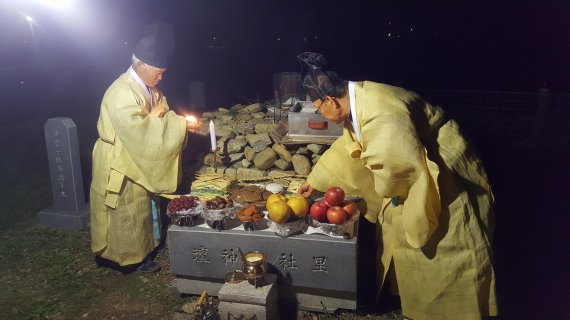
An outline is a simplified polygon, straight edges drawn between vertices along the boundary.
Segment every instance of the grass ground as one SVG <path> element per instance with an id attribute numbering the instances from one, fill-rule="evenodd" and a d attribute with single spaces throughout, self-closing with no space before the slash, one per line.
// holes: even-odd
<path id="1" fill-rule="evenodd" d="M 158 257 L 158 262 L 162 267 L 161 271 L 153 274 L 124 274 L 110 269 L 96 267 L 90 247 L 90 234 L 88 229 L 79 231 L 66 231 L 40 226 L 36 217 L 38 211 L 51 205 L 52 201 L 43 133 L 36 129 L 30 135 L 29 128 L 42 128 L 42 123 L 0 126 L 0 148 L 11 151 L 2 156 L 0 172 L 0 245 L 0 319 L 99 319 L 171 319 L 175 313 L 180 312 L 183 305 L 196 300 L 197 296 L 182 296 L 170 290 L 170 283 L 173 278 L 167 256 Z M 332 314 L 300 312 L 289 316 L 293 318 L 317 320 L 324 319 L 371 320 L 403 319 L 399 310 L 387 312 L 362 311 L 343 311 Z"/>

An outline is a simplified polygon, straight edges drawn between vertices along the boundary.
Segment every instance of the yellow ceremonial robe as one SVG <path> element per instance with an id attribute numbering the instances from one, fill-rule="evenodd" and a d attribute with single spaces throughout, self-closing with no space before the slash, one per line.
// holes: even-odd
<path id="1" fill-rule="evenodd" d="M 97 126 L 99 137 L 93 149 L 92 180 L 90 192 L 92 251 L 121 265 L 140 263 L 158 244 L 153 234 L 150 198 L 153 193 L 169 193 L 174 192 L 179 181 L 181 153 L 186 141 L 186 126 L 184 118 L 170 111 L 165 97 L 158 90 L 153 89 L 153 106 L 163 105 L 166 112 L 161 118 L 149 115 L 150 103 L 134 78 L 128 72 L 121 75 L 108 89 L 103 98 Z"/>
<path id="2" fill-rule="evenodd" d="M 348 119 L 343 134 L 320 159 L 308 178 L 309 184 L 321 191 L 332 185 L 343 187 L 347 194 L 362 195 L 367 206 L 364 213 L 367 220 L 378 223 L 377 243 L 379 291 L 384 283 L 389 266 L 393 260 L 404 315 L 415 320 L 461 319 L 469 320 L 497 314 L 495 295 L 495 278 L 492 263 L 491 239 L 494 227 L 492 206 L 493 196 L 480 160 L 462 136 L 455 121 L 445 119 L 443 110 L 424 101 L 417 95 L 401 88 L 370 82 L 356 82 L 355 87 L 357 123 L 361 138 L 359 142 Z"/>

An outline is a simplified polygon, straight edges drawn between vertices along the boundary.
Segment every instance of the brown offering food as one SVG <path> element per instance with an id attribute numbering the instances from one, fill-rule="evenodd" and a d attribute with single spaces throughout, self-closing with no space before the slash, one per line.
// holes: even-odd
<path id="1" fill-rule="evenodd" d="M 271 193 L 263 188 L 255 185 L 250 185 L 252 186 L 247 186 L 237 189 L 233 191 L 230 197 L 233 201 L 243 203 L 251 203 L 262 202 L 266 200 Z"/>
<path id="2" fill-rule="evenodd" d="M 229 208 L 233 207 L 233 201 L 231 200 L 227 200 L 219 196 L 216 196 L 216 197 L 210 200 L 206 201 L 206 204 L 205 204 L 208 209 L 213 209 L 213 210 Z"/>
<path id="3" fill-rule="evenodd" d="M 243 222 L 253 222 L 261 220 L 264 216 L 262 212 L 258 209 L 256 205 L 249 205 L 240 209 L 237 214 L 238 219 Z"/>
<path id="4" fill-rule="evenodd" d="M 191 196 L 183 196 L 176 198 L 172 199 L 167 206 L 167 209 L 172 213 L 174 213 L 188 210 L 189 209 L 195 207 L 199 204 L 199 200 L 198 197 L 190 195 Z"/>

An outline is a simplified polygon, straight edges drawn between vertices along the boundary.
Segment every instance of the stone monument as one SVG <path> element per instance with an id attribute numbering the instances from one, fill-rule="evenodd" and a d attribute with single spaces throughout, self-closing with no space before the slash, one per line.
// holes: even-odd
<path id="1" fill-rule="evenodd" d="M 200 109 L 205 110 L 207 106 L 206 103 L 206 99 L 205 86 L 204 82 L 200 81 L 194 81 L 190 82 L 190 103 L 191 107 Z"/>
<path id="2" fill-rule="evenodd" d="M 44 125 L 51 182 L 51 186 L 53 199 L 53 206 L 42 210 L 38 213 L 41 224 L 64 229 L 82 229 L 85 225 L 89 218 L 89 207 L 85 201 L 77 135 L 77 128 L 73 120 L 69 118 L 58 117 L 48 119 Z"/>

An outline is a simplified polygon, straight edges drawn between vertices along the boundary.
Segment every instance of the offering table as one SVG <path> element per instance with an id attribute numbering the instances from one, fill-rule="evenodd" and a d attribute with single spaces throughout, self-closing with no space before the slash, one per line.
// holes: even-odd
<path id="1" fill-rule="evenodd" d="M 205 290 L 211 295 L 217 296 L 229 272 L 242 269 L 243 263 L 237 247 L 245 252 L 258 250 L 266 254 L 268 267 L 268 272 L 277 275 L 277 285 L 280 304 L 304 310 L 332 312 L 338 308 L 347 309 L 356 309 L 357 301 L 357 275 L 358 265 L 357 235 L 358 223 L 354 235 L 351 239 L 337 238 L 319 234 L 296 234 L 286 237 L 281 237 L 266 229 L 247 231 L 241 225 L 230 227 L 226 230 L 218 231 L 210 228 L 204 223 L 192 227 L 170 226 L 168 230 L 168 243 L 172 272 L 176 277 L 173 284 L 179 293 L 198 294 Z"/>

